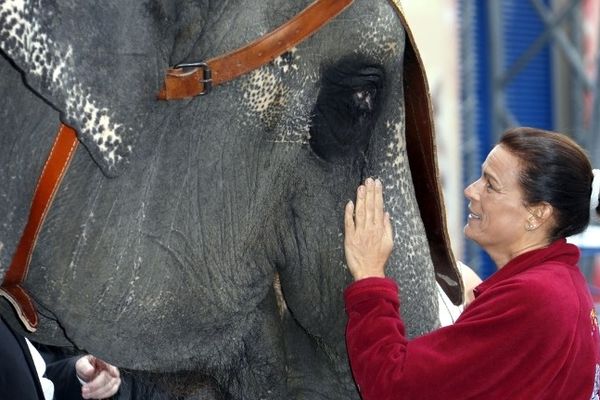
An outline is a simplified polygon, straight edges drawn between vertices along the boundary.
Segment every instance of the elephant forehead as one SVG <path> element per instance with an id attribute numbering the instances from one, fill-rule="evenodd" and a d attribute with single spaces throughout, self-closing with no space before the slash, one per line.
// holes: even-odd
<path id="1" fill-rule="evenodd" d="M 396 69 L 399 64 L 399 57 L 404 47 L 404 35 L 402 26 L 396 15 L 389 12 L 389 8 L 381 8 L 378 14 L 367 13 L 363 10 L 365 3 L 361 3 L 346 17 L 338 17 L 307 41 L 277 58 L 269 65 L 254 71 L 242 79 L 243 105 L 248 119 L 261 121 L 268 130 L 277 132 L 273 139 L 275 143 L 307 144 L 310 135 L 311 113 L 316 97 L 323 67 L 353 53 L 358 57 L 367 57 L 377 63 Z M 340 43 L 352 43 L 352 48 L 340 45 Z"/>
<path id="2" fill-rule="evenodd" d="M 258 120 L 269 130 L 277 133 L 270 139 L 276 143 L 307 144 L 310 121 L 309 108 L 312 102 L 311 95 L 314 91 L 309 84 L 317 78 L 311 75 L 311 69 L 301 66 L 301 57 L 295 48 L 274 60 L 272 65 L 255 70 L 242 80 L 242 104 L 245 110 L 245 119 L 254 121 Z"/>
<path id="3" fill-rule="evenodd" d="M 403 52 L 404 42 L 404 32 L 400 22 L 395 14 L 387 13 L 376 18 L 368 20 L 365 24 L 365 28 L 361 32 L 362 40 L 359 45 L 360 51 L 373 54 L 375 57 L 379 58 L 381 62 L 397 57 Z"/>
<path id="4" fill-rule="evenodd" d="M 24 71 L 30 84 L 35 88 L 44 88 L 39 92 L 64 103 L 67 120 L 78 120 L 83 122 L 77 127 L 87 145 L 94 145 L 108 166 L 113 166 L 122 160 L 123 156 L 131 151 L 131 146 L 125 144 L 123 139 L 126 128 L 123 124 L 117 123 L 109 108 L 101 106 L 93 96 L 93 90 L 76 79 L 77 73 L 71 44 L 54 41 L 48 26 L 43 21 L 53 18 L 52 11 L 46 7 L 42 12 L 41 4 L 37 9 L 24 1 L 10 0 L 0 4 L 0 46 Z"/>

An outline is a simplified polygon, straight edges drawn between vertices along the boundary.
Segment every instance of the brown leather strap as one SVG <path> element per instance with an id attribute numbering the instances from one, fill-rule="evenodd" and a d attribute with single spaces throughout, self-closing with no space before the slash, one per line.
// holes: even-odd
<path id="1" fill-rule="evenodd" d="M 181 64 L 169 69 L 166 73 L 164 84 L 158 95 L 158 99 L 167 100 L 188 98 L 208 93 L 212 87 L 234 79 L 266 64 L 295 46 L 317 31 L 351 4 L 353 0 L 317 0 L 283 25 L 249 44 L 232 52 L 201 63 Z"/>
<path id="2" fill-rule="evenodd" d="M 58 132 L 35 189 L 28 220 L 8 270 L 5 275 L 0 290 L 0 295 L 8 299 L 15 309 L 19 317 L 27 329 L 32 332 L 36 330 L 38 322 L 38 316 L 33 302 L 22 286 L 27 274 L 30 261 L 42 225 L 59 186 L 78 145 L 78 141 L 74 130 L 62 123 Z"/>

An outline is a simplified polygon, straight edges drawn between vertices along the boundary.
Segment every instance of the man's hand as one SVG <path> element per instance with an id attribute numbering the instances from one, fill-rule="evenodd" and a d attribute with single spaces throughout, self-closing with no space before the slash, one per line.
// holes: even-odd
<path id="1" fill-rule="evenodd" d="M 350 200 L 345 209 L 345 237 L 344 241 L 346 261 L 351 273 L 355 280 L 371 277 L 384 277 L 385 266 L 393 248 L 393 234 L 389 214 L 384 212 L 382 183 L 378 180 L 368 178 L 364 185 L 358 186 L 356 198 L 356 207 Z"/>
<path id="2" fill-rule="evenodd" d="M 115 367 L 91 355 L 87 355 L 78 359 L 75 365 L 77 375 L 81 380 L 85 382 L 82 387 L 82 397 L 85 399 L 104 399 L 113 396 L 118 390 L 121 382 L 119 370 Z"/>

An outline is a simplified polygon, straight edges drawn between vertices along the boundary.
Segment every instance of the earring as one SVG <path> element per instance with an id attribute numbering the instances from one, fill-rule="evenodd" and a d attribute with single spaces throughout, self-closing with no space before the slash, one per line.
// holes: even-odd
<path id="1" fill-rule="evenodd" d="M 537 227 L 530 222 L 528 222 L 525 228 L 527 231 L 531 231 L 535 229 Z"/>

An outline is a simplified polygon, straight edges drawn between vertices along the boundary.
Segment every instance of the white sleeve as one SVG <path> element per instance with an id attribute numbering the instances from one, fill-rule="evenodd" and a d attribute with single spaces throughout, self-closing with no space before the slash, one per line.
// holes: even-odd
<path id="1" fill-rule="evenodd" d="M 439 307 L 439 316 L 440 326 L 442 327 L 453 324 L 456 320 L 463 310 L 463 305 L 457 306 L 453 304 L 439 284 L 437 284 L 438 299 Z"/>

